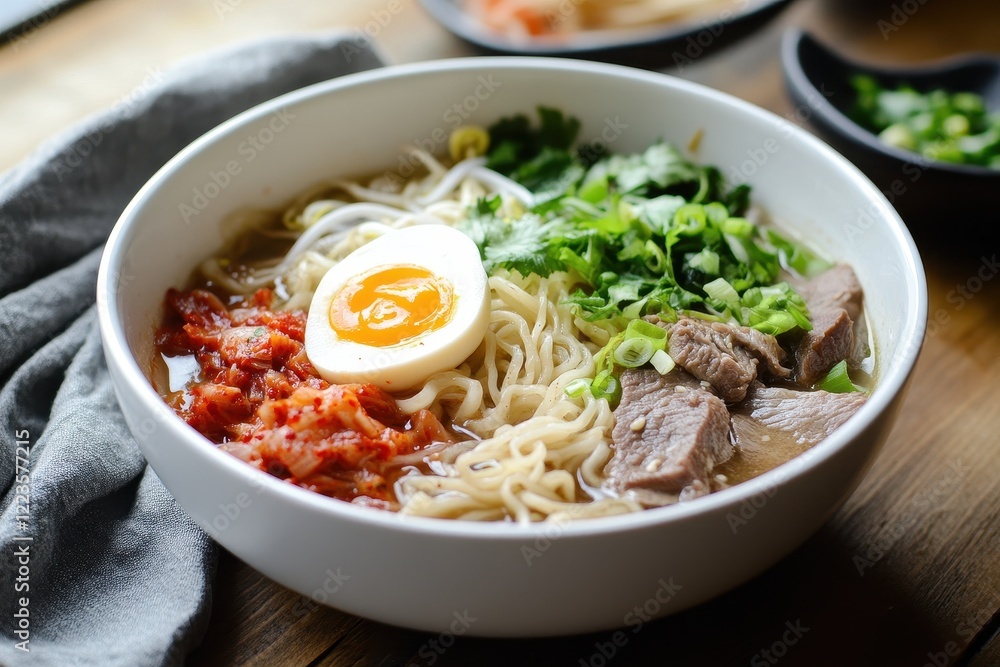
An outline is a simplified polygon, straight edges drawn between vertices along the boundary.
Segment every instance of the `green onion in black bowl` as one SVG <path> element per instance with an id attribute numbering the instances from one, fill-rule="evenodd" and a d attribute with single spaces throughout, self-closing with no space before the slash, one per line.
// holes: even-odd
<path id="1" fill-rule="evenodd" d="M 989 112 L 982 96 L 971 91 L 951 92 L 940 87 L 924 94 L 907 84 L 892 88 L 881 85 L 872 75 L 857 74 L 850 80 L 857 94 L 852 114 L 856 122 L 878 134 L 878 138 L 887 145 L 916 152 L 930 159 L 959 164 L 966 164 L 1000 169 L 1000 112 Z"/>
<path id="2" fill-rule="evenodd" d="M 859 167 L 874 182 L 914 231 L 924 229 L 937 240 L 942 221 L 961 229 L 961 245 L 978 245 L 985 231 L 987 241 L 995 240 L 1000 187 L 1000 169 L 994 168 L 996 115 L 1000 108 L 1000 58 L 996 55 L 973 55 L 907 68 L 878 67 L 848 60 L 803 31 L 789 29 L 784 36 L 781 57 L 787 91 L 796 108 L 825 140 Z M 866 223 L 866 212 L 860 209 L 851 223 L 860 230 Z"/>

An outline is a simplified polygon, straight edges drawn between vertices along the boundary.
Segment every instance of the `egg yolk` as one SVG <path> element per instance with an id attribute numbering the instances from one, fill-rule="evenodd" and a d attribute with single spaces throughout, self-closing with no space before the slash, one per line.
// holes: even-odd
<path id="1" fill-rule="evenodd" d="M 340 339 L 376 347 L 390 347 L 404 343 L 444 327 L 453 318 L 455 297 L 452 283 L 422 267 L 411 265 L 395 265 L 378 267 L 353 277 L 335 294 L 331 302 L 329 319 L 332 329 Z"/>

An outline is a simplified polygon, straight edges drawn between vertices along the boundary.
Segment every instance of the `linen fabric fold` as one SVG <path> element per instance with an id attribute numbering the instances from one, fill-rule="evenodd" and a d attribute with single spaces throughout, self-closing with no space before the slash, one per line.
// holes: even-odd
<path id="1" fill-rule="evenodd" d="M 211 540 L 187 517 L 146 464 L 121 415 L 104 361 L 94 305 L 97 267 L 109 233 L 123 209 L 148 178 L 183 147 L 219 123 L 263 101 L 303 86 L 382 65 L 379 55 L 344 33 L 271 38 L 200 56 L 165 71 L 151 71 L 142 84 L 109 110 L 52 139 L 0 179 L 0 614 L 0 665 L 78 666 L 178 665 L 201 640 L 209 618 L 216 549 Z"/>

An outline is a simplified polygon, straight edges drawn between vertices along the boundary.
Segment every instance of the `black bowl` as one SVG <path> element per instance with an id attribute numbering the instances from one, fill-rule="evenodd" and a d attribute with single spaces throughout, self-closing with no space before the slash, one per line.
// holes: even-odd
<path id="1" fill-rule="evenodd" d="M 467 13 L 461 5 L 461 0 L 420 0 L 426 11 L 448 30 L 480 51 L 489 54 L 573 57 L 654 69 L 672 66 L 685 66 L 705 54 L 735 41 L 761 27 L 792 0 L 747 0 L 741 8 L 691 20 L 671 22 L 640 29 L 606 30 L 582 32 L 566 39 L 534 38 L 526 40 L 513 39 L 489 28 Z M 567 7 L 575 6 L 572 0 L 567 0 Z"/>
<path id="2" fill-rule="evenodd" d="M 953 91 L 967 91 L 981 94 L 990 110 L 1000 109 L 1000 56 L 975 55 L 930 63 L 920 67 L 894 68 L 865 65 L 844 58 L 802 31 L 791 29 L 783 37 L 781 58 L 787 90 L 796 107 L 796 117 L 808 119 L 822 137 L 861 169 L 884 193 L 911 227 L 927 225 L 930 221 L 972 215 L 994 228 L 1000 201 L 1000 170 L 930 160 L 916 153 L 884 144 L 872 132 L 853 121 L 848 114 L 857 97 L 849 79 L 859 73 L 871 75 L 883 86 L 894 87 L 905 83 L 924 93 L 939 88 Z M 991 238 L 997 238 L 997 231 L 990 231 Z"/>

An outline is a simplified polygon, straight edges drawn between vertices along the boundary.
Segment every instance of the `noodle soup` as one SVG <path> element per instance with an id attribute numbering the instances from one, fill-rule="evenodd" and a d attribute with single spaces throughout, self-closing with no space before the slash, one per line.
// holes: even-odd
<path id="1" fill-rule="evenodd" d="M 269 474 L 340 500 L 409 514 L 457 519 L 531 521 L 613 515 L 687 501 L 763 473 L 821 441 L 863 405 L 873 368 L 860 288 L 850 266 L 836 265 L 782 234 L 752 208 L 747 186 L 729 187 L 714 167 L 697 165 L 661 142 L 636 155 L 608 155 L 574 143 L 579 123 L 556 110 L 541 108 L 538 127 L 524 117 L 504 119 L 490 128 L 460 127 L 451 137 L 449 159 L 419 153 L 425 171 L 409 180 L 386 178 L 322 183 L 280 211 L 250 213 L 233 222 L 240 231 L 229 248 L 202 263 L 185 292 L 171 291 L 157 339 L 159 390 L 183 419 L 224 450 Z"/>

